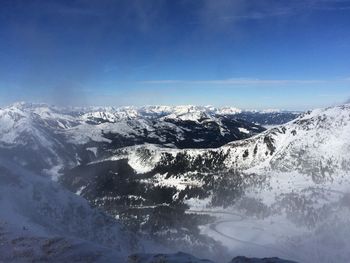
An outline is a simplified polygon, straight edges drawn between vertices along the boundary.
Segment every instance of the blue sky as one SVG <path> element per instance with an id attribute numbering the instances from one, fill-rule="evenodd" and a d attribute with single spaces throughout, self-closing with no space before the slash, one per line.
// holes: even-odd
<path id="1" fill-rule="evenodd" d="M 41 0 L 26 1 L 26 0 L 1 1 L 0 20 L 0 106 L 17 101 L 43 102 L 61 105 L 117 105 L 174 104 L 209 104 L 218 106 L 229 105 L 244 108 L 265 108 L 306 109 L 340 103 L 350 98 L 350 0 L 123 0 L 71 0 L 63 1 Z"/>

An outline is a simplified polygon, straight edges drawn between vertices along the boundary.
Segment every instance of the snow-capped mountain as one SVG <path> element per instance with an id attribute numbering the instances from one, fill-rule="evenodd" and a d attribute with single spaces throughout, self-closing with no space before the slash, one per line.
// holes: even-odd
<path id="1" fill-rule="evenodd" d="M 90 200 L 92 204 L 105 209 L 112 214 L 117 215 L 129 226 L 138 226 L 139 231 L 147 233 L 151 231 L 156 239 L 164 239 L 164 232 L 167 231 L 168 241 L 188 244 L 184 240 L 204 245 L 203 238 L 190 225 L 205 225 L 202 232 L 223 243 L 227 238 L 220 231 L 219 226 L 224 228 L 226 220 L 238 223 L 237 214 L 241 217 L 251 216 L 261 218 L 261 222 L 245 219 L 252 224 L 261 224 L 270 236 L 271 227 L 267 224 L 269 220 L 275 221 L 279 214 L 283 214 L 287 219 L 287 227 L 279 230 L 292 229 L 293 234 L 304 235 L 305 228 L 319 228 L 332 217 L 333 213 L 325 215 L 325 211 L 331 211 L 334 201 L 339 209 L 343 209 L 337 202 L 342 202 L 346 187 L 350 185 L 346 175 L 350 170 L 350 158 L 348 154 L 350 147 L 350 104 L 308 112 L 290 122 L 268 130 L 249 138 L 229 143 L 219 148 L 207 149 L 177 149 L 148 144 L 122 148 L 115 150 L 112 156 L 70 170 L 61 178 L 61 182 L 71 190 Z M 304 261 L 304 257 L 299 257 L 292 252 L 281 253 L 278 243 L 268 244 L 269 250 L 253 250 L 260 256 L 266 256 L 266 251 L 281 257 Z M 223 219 L 212 225 L 208 224 L 209 216 L 223 215 Z M 289 246 L 288 239 L 292 232 L 288 232 L 282 237 L 284 245 Z M 258 242 L 276 242 L 275 236 Z M 231 207 L 232 211 L 221 212 L 220 207 Z M 304 242 L 310 242 L 313 237 L 307 236 Z M 194 212 L 187 211 L 202 211 L 200 216 Z M 328 234 L 319 229 L 323 236 Z M 227 213 L 234 218 L 226 218 Z"/>
<path id="2" fill-rule="evenodd" d="M 122 136 L 134 136 L 138 135 L 146 137 L 146 135 L 151 137 L 155 130 L 164 129 L 169 128 L 174 133 L 181 133 L 181 131 L 175 129 L 172 125 L 188 123 L 194 123 L 198 125 L 207 125 L 206 129 L 210 128 L 209 126 L 215 124 L 221 135 L 232 133 L 232 126 L 238 126 L 235 128 L 241 128 L 232 140 L 245 138 L 243 134 L 248 134 L 252 135 L 263 131 L 260 127 L 251 123 L 259 123 L 260 117 L 254 117 L 254 114 L 265 115 L 270 119 L 260 122 L 265 125 L 274 125 L 278 123 L 284 123 L 298 116 L 294 113 L 290 112 L 272 112 L 244 111 L 230 107 L 217 108 L 210 106 L 156 106 L 134 107 L 122 107 L 118 108 L 110 107 L 68 108 L 59 108 L 42 104 L 20 103 L 16 103 L 10 106 L 0 109 L 0 120 L 1 124 L 0 137 L 0 143 L 4 145 L 21 145 L 28 144 L 29 141 L 37 141 L 39 145 L 45 145 L 49 148 L 52 140 L 47 139 L 49 135 L 47 129 L 54 133 L 59 134 L 65 131 L 69 131 L 69 135 L 79 137 L 76 143 L 82 143 L 86 141 L 109 141 L 103 136 L 108 133 L 118 133 Z M 86 132 L 92 129 L 92 131 L 84 136 L 79 134 L 79 131 Z M 151 134 L 140 134 L 145 129 Z M 161 123 L 158 126 L 154 123 Z M 162 138 L 157 138 L 160 142 Z M 133 121 L 139 121 L 134 124 Z M 249 118 L 248 122 L 244 121 Z M 278 114 L 277 118 L 274 114 Z M 233 124 L 229 125 L 231 121 Z"/>
<path id="3" fill-rule="evenodd" d="M 138 147 L 138 151 L 131 150 L 130 166 L 134 166 L 137 171 L 137 164 L 151 169 L 158 169 L 162 166 L 167 167 L 176 166 L 179 158 L 185 158 L 187 167 L 183 167 L 183 171 L 192 171 L 225 169 L 246 170 L 254 171 L 270 169 L 284 171 L 292 171 L 296 170 L 302 173 L 323 177 L 331 174 L 338 170 L 350 170 L 349 156 L 350 144 L 348 137 L 350 133 L 350 105 L 344 105 L 325 109 L 321 109 L 308 112 L 288 123 L 268 130 L 247 139 L 229 143 L 219 148 L 206 150 L 200 149 L 168 150 L 161 148 L 147 145 Z M 149 152 L 153 158 L 144 158 L 143 152 Z M 125 148 L 122 152 L 128 155 L 129 148 Z M 140 152 L 139 158 L 133 153 Z M 219 160 L 212 164 L 215 159 Z"/>
<path id="4" fill-rule="evenodd" d="M 23 166 L 27 166 L 35 170 L 40 171 L 44 169 L 49 174 L 53 173 L 64 165 L 67 166 L 74 166 L 77 162 L 76 157 L 78 150 L 74 145 L 67 143 L 63 132 L 78 125 L 78 121 L 73 116 L 62 113 L 54 108 L 50 108 L 45 105 L 35 104 L 18 103 L 6 108 L 0 109 L 0 152 L 2 156 L 12 157 L 12 159 Z"/>
<path id="5" fill-rule="evenodd" d="M 285 123 L 294 119 L 302 113 L 300 112 L 284 111 L 282 110 L 270 109 L 258 111 L 259 110 L 243 110 L 233 107 L 196 106 L 192 105 L 172 106 L 154 106 L 135 107 L 123 107 L 117 108 L 109 107 L 105 108 L 101 107 L 100 108 L 96 107 L 88 109 L 89 112 L 84 116 L 88 118 L 93 118 L 115 122 L 125 118 L 132 119 L 141 117 L 154 118 L 166 117 L 167 118 L 177 118 L 183 120 L 188 120 L 197 121 L 203 118 L 204 115 L 207 118 L 215 118 L 215 116 L 220 116 L 233 117 L 236 119 L 240 119 L 261 125 L 276 125 Z"/>
<path id="6" fill-rule="evenodd" d="M 115 108 L 111 107 L 71 108 L 62 108 L 52 107 L 42 104 L 17 103 L 0 110 L 0 153 L 11 156 L 19 163 L 37 171 L 44 171 L 53 176 L 57 176 L 58 172 L 66 167 L 71 167 L 94 160 L 100 155 L 108 155 L 108 150 L 129 146 L 150 143 L 173 148 L 200 148 L 219 147 L 231 141 L 247 138 L 264 130 L 262 127 L 231 116 L 219 115 L 217 109 L 193 106 L 183 106 L 171 107 L 167 106 L 129 107 Z"/>

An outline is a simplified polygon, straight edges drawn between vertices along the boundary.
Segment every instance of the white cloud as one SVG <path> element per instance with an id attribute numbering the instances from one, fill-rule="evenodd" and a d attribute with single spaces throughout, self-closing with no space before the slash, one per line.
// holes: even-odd
<path id="1" fill-rule="evenodd" d="M 300 79 L 302 80 L 282 79 L 263 79 L 241 78 L 234 78 L 232 79 L 228 79 L 206 80 L 170 80 L 172 79 L 164 80 L 149 80 L 141 81 L 141 83 L 148 84 L 201 84 L 224 85 L 258 85 L 256 86 L 263 85 L 278 85 L 301 84 L 317 84 L 330 82 L 326 80 Z"/>

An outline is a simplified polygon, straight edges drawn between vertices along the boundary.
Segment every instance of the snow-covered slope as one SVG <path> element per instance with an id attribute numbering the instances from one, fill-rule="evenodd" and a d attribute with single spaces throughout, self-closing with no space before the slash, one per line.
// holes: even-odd
<path id="1" fill-rule="evenodd" d="M 173 149 L 165 148 L 160 145 L 141 145 L 117 149 L 113 155 L 85 165 L 76 167 L 63 176 L 61 182 L 74 192 L 78 193 L 89 200 L 95 205 L 103 207 L 113 214 L 119 215 L 127 221 L 137 213 L 137 222 L 143 231 L 152 225 L 152 220 L 161 220 L 167 217 L 167 222 L 158 223 L 157 228 L 152 227 L 153 235 L 163 235 L 165 224 L 174 225 L 173 219 L 165 216 L 173 209 L 179 211 L 176 215 L 181 221 L 192 222 L 193 218 L 188 218 L 180 204 L 184 204 L 190 207 L 203 209 L 215 207 L 230 206 L 242 196 L 252 194 L 246 202 L 256 208 L 259 217 L 271 210 L 280 211 L 288 198 L 292 201 L 310 199 L 310 205 L 306 210 L 315 210 L 316 201 L 311 203 L 311 196 L 321 194 L 310 189 L 326 187 L 332 189 L 336 185 L 327 185 L 332 182 L 337 185 L 347 182 L 346 175 L 350 170 L 349 142 L 350 126 L 350 104 L 308 112 L 291 122 L 266 131 L 244 140 L 236 141 L 215 149 Z M 176 228 L 177 238 L 187 237 L 191 231 L 182 231 L 189 228 L 180 224 L 182 228 Z M 126 204 L 136 209 L 122 215 L 117 210 Z M 150 210 L 161 206 L 158 212 L 150 212 L 155 218 L 151 220 L 147 210 L 137 210 L 146 207 Z M 307 214 L 303 220 L 313 222 Z M 297 216 L 299 211 L 291 208 Z M 261 190 L 263 194 L 256 194 Z M 164 204 L 170 208 L 163 208 Z"/>
<path id="2" fill-rule="evenodd" d="M 337 171 L 346 171 L 350 170 L 350 156 L 347 154 L 350 150 L 350 142 L 349 138 L 350 130 L 350 104 L 324 109 L 319 109 L 306 113 L 295 120 L 281 126 L 274 128 L 256 136 L 241 142 L 233 142 L 223 148 L 229 152 L 229 156 L 225 162 L 228 167 L 232 166 L 238 168 L 262 167 L 266 169 L 277 169 L 283 171 L 290 171 L 297 170 L 302 173 L 323 177 L 328 176 Z"/>
<path id="3" fill-rule="evenodd" d="M 0 109 L 0 144 L 8 146 L 23 145 L 33 142 L 40 146 L 51 148 L 53 143 L 52 134 L 59 135 L 67 131 L 67 137 L 73 136 L 74 143 L 81 144 L 90 141 L 109 141 L 104 134 L 113 133 L 128 137 L 155 137 L 160 143 L 167 138 L 157 138 L 162 136 L 155 131 L 168 129 L 173 133 L 178 134 L 178 140 L 185 136 L 186 126 L 188 132 L 192 127 L 188 124 L 193 123 L 210 130 L 212 125 L 217 126 L 217 131 L 223 136 L 232 133 L 235 127 L 235 136 L 231 140 L 246 138 L 245 134 L 252 135 L 262 131 L 261 127 L 250 124 L 254 122 L 259 123 L 253 116 L 257 112 L 251 111 L 244 111 L 230 107 L 217 108 L 209 106 L 156 106 L 134 107 L 122 107 L 118 108 L 110 107 L 68 108 L 59 108 L 42 104 L 16 103 L 10 106 Z M 262 124 L 274 125 L 275 121 L 271 120 Z M 293 117 L 289 116 L 279 122 L 284 122 Z M 249 122 L 243 121 L 249 117 Z M 243 113 L 247 115 L 238 115 Z"/>
<path id="4" fill-rule="evenodd" d="M 77 164 L 77 148 L 73 145 L 67 143 L 64 135 L 64 131 L 78 125 L 77 120 L 69 114 L 65 114 L 54 108 L 50 108 L 45 105 L 37 104 L 33 105 L 24 103 L 18 103 L 0 110 L 0 154 L 11 158 L 17 163 L 29 168 L 40 171 L 44 169 L 46 173 L 53 174 L 63 166 L 72 166 Z"/>
<path id="5" fill-rule="evenodd" d="M 57 176 L 59 171 L 64 168 L 71 167 L 94 160 L 100 155 L 108 155 L 110 151 L 121 147 L 151 143 L 174 148 L 198 148 L 219 147 L 230 141 L 246 138 L 263 131 L 262 127 L 245 121 L 217 114 L 218 111 L 211 108 L 192 106 L 183 106 L 171 107 L 167 106 L 129 107 L 114 108 L 110 107 L 74 108 L 61 108 L 53 107 L 42 104 L 17 103 L 0 110 L 0 153 L 12 157 L 17 163 L 39 172 L 45 172 L 53 176 Z"/>
<path id="6" fill-rule="evenodd" d="M 186 163 L 189 167 L 184 167 L 183 171 L 193 171 L 199 169 L 232 169 L 244 171 L 249 169 L 250 173 L 264 170 L 297 171 L 317 177 L 327 177 L 337 171 L 346 171 L 350 170 L 350 142 L 349 138 L 350 130 L 350 104 L 340 106 L 316 110 L 306 113 L 294 120 L 284 125 L 281 125 L 244 140 L 232 142 L 219 148 L 206 150 L 200 149 L 191 149 L 168 151 L 161 148 L 157 150 L 151 149 L 147 149 L 148 146 L 142 146 L 148 151 L 153 152 L 159 157 L 150 159 L 147 166 L 155 168 L 162 166 L 166 166 L 170 167 L 176 165 L 176 158 L 186 159 Z M 136 155 L 130 156 L 130 165 L 140 163 Z M 219 161 L 208 167 L 206 161 L 218 159 Z"/>
<path id="7" fill-rule="evenodd" d="M 174 143 L 181 138 L 188 145 L 187 139 L 211 141 L 213 137 L 193 136 L 201 129 L 223 135 L 229 122 L 242 134 L 247 134 L 248 127 L 236 125 L 238 120 L 213 114 L 214 109 L 198 111 L 194 106 L 182 107 L 175 110 L 171 107 L 155 107 L 114 109 L 101 108 L 59 111 L 40 109 L 27 109 L 23 105 L 10 111 L 2 110 L 1 121 L 9 124 L 2 132 L 2 153 L 9 153 L 17 147 L 19 153 L 29 145 L 28 153 L 40 138 L 39 145 L 48 146 L 43 138 L 58 138 L 54 148 L 71 149 L 74 154 L 70 159 L 74 169 L 66 169 L 60 181 L 72 191 L 89 200 L 91 204 L 104 209 L 124 222 L 129 228 L 160 241 L 165 245 L 180 248 L 202 258 L 203 253 L 224 255 L 227 251 L 222 246 L 226 247 L 231 255 L 264 256 L 278 256 L 304 262 L 331 262 L 336 257 L 338 262 L 347 262 L 349 223 L 349 193 L 350 185 L 348 176 L 350 169 L 350 104 L 311 111 L 290 122 L 217 148 L 198 149 L 178 149 Z M 28 231 L 29 237 L 41 230 L 39 238 L 59 234 L 61 227 L 65 233 L 69 233 L 69 244 L 75 244 L 78 233 L 71 229 L 65 218 L 56 217 L 54 212 L 41 205 L 42 201 L 48 199 L 49 207 L 55 207 L 54 203 L 60 203 L 56 190 L 46 181 L 42 187 L 41 178 L 27 186 L 23 175 L 18 182 L 22 189 L 7 176 L 4 180 L 5 189 L 1 189 L 0 205 L 6 207 L 6 200 L 15 199 L 15 205 L 8 205 L 10 213 L 0 212 L 5 221 L 9 223 L 12 213 L 19 223 L 13 225 L 6 223 L 4 229 L 15 228 L 14 232 L 22 232 L 29 226 L 36 231 Z M 12 141 L 6 141 L 12 129 L 29 131 L 30 136 L 21 136 L 27 132 L 16 133 Z M 82 237 L 84 243 L 92 241 L 89 231 L 78 225 L 86 235 Z M 7 192 L 7 188 L 17 193 L 30 188 L 29 194 L 16 196 Z M 30 211 L 38 208 L 41 212 L 39 219 Z M 19 120 L 11 121 L 19 115 L 11 115 L 22 107 Z M 38 193 L 49 187 L 50 197 Z M 97 236 L 98 243 L 104 244 L 104 237 Z M 107 251 L 114 250 L 106 245 L 100 245 Z M 91 218 L 87 216 L 88 225 L 94 225 Z M 35 205 L 24 206 L 26 199 Z M 145 256 L 144 260 L 154 260 L 153 256 Z M 73 227 L 83 221 L 72 221 Z M 4 164 L 4 174 L 10 173 Z M 9 235 L 7 240 L 17 239 Z M 28 143 L 28 138 L 32 138 L 32 144 Z M 48 214 L 50 220 L 43 220 Z M 63 202 L 70 204 L 69 198 Z M 215 130 L 209 130 L 214 124 Z M 38 134 L 37 138 L 31 134 Z"/>
<path id="8" fill-rule="evenodd" d="M 64 261 L 75 262 L 123 262 L 128 254 L 139 250 L 138 240 L 111 217 L 97 210 L 92 209 L 85 200 L 63 189 L 55 183 L 46 178 L 37 176 L 25 170 L 13 162 L 0 158 L 0 234 L 1 238 L 0 247 L 0 262 L 36 262 L 41 261 L 60 262 Z"/>
<path id="9" fill-rule="evenodd" d="M 0 157 L 0 262 L 7 262 L 120 262 L 167 262 L 172 263 L 195 262 L 201 263 L 213 261 L 198 259 L 185 253 L 167 254 L 159 254 L 167 250 L 162 246 L 142 240 L 129 232 L 114 219 L 100 211 L 90 207 L 85 200 L 63 189 L 56 183 L 27 171 L 15 163 Z M 231 262 L 245 262 L 246 258 L 236 258 Z M 289 262 L 276 259 L 267 262 Z M 156 254 L 143 254 L 146 252 L 151 253 L 159 252 Z"/>
<path id="10" fill-rule="evenodd" d="M 350 104 L 311 111 L 288 123 L 266 131 L 248 139 L 234 142 L 217 149 L 191 149 L 167 151 L 161 147 L 141 146 L 130 156 L 128 148 L 124 149 L 125 159 L 135 171 L 144 172 L 140 167 L 146 168 L 146 176 L 142 181 L 172 190 L 172 200 L 167 202 L 170 206 L 182 201 L 189 206 L 187 213 L 214 216 L 218 218 L 210 223 L 200 222 L 201 234 L 209 236 L 224 245 L 233 253 L 259 257 L 270 256 L 277 256 L 303 262 L 348 262 L 348 238 L 350 231 L 349 225 L 350 159 Z"/>

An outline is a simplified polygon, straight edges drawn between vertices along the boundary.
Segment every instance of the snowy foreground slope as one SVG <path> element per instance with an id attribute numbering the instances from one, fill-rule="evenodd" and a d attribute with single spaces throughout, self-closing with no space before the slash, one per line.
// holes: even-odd
<path id="1" fill-rule="evenodd" d="M 85 200 L 68 192 L 55 183 L 24 170 L 12 162 L 0 158 L 0 262 L 7 262 L 90 262 L 124 262 L 127 255 L 134 251 L 142 251 L 138 240 L 113 219 L 101 212 L 90 207 Z"/>

